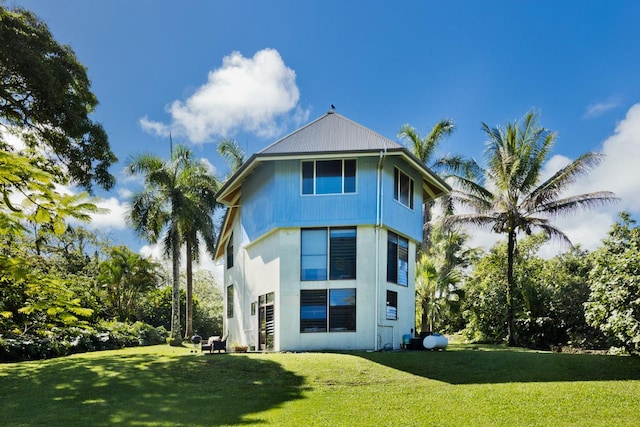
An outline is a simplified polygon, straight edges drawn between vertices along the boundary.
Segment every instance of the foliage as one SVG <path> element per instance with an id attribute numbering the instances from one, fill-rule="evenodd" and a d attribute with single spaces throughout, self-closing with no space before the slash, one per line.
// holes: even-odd
<path id="1" fill-rule="evenodd" d="M 619 221 L 613 225 L 607 238 L 603 242 L 603 246 L 594 253 L 594 266 L 590 273 L 591 285 L 591 292 L 586 307 L 586 318 L 590 325 L 598 328 L 606 334 L 616 339 L 619 344 L 628 351 L 634 353 L 640 353 L 640 228 L 635 226 L 635 222 L 627 212 L 621 212 Z"/>
<path id="2" fill-rule="evenodd" d="M 463 232 L 436 226 L 431 229 L 430 245 L 425 252 L 420 254 L 416 267 L 416 309 L 417 322 L 421 327 L 421 331 L 455 331 L 458 316 L 463 295 L 460 285 L 466 269 L 477 254 L 477 250 L 470 249 L 465 246 L 468 236 Z"/>
<path id="3" fill-rule="evenodd" d="M 94 326 L 53 327 L 38 334 L 27 334 L 19 335 L 9 334 L 5 336 L 0 335 L 0 361 L 12 361 L 46 359 L 91 351 L 97 351 L 113 349 L 119 349 L 124 347 L 156 345 L 164 342 L 168 334 L 165 328 L 160 327 L 156 328 L 143 322 L 127 323 L 112 321 L 103 321 Z"/>
<path id="4" fill-rule="evenodd" d="M 196 255 L 198 244 L 198 234 L 202 237 L 208 249 L 213 251 L 214 242 L 213 235 L 213 225 L 211 215 L 215 206 L 215 194 L 218 188 L 217 181 L 202 164 L 193 160 L 191 151 L 180 145 L 171 151 L 171 158 L 169 162 L 150 154 L 142 154 L 131 158 L 125 167 L 130 175 L 144 175 L 145 187 L 133 196 L 128 217 L 138 235 L 153 243 L 162 242 L 166 255 L 170 255 L 172 262 L 172 295 L 171 340 L 177 343 L 181 338 L 179 280 L 180 248 L 182 243 L 186 242 L 190 248 L 187 257 L 188 267 Z"/>
<path id="5" fill-rule="evenodd" d="M 55 174 L 62 182 L 64 174 L 91 192 L 93 182 L 105 189 L 110 189 L 116 181 L 107 170 L 117 159 L 110 149 L 106 133 L 100 124 L 94 122 L 88 117 L 99 102 L 90 90 L 90 82 L 85 68 L 78 60 L 70 47 L 58 43 L 53 37 L 46 24 L 29 11 L 19 8 L 10 10 L 0 5 L 0 124 L 24 131 L 23 138 L 30 148 L 46 147 L 51 154 L 47 159 L 54 164 L 61 161 L 66 172 Z M 47 168 L 50 172 L 56 169 Z"/>
<path id="6" fill-rule="evenodd" d="M 111 247 L 108 255 L 108 259 L 100 263 L 98 281 L 104 292 L 104 301 L 109 317 L 113 317 L 123 321 L 133 320 L 137 318 L 141 305 L 143 296 L 148 292 L 156 288 L 160 280 L 158 264 L 133 252 L 125 246 Z"/>
<path id="7" fill-rule="evenodd" d="M 529 235 L 533 232 L 543 232 L 546 236 L 568 242 L 568 237 L 550 222 L 549 216 L 572 213 L 580 209 L 606 204 L 616 199 L 612 193 L 605 191 L 569 196 L 565 196 L 567 189 L 600 162 L 603 155 L 595 153 L 586 153 L 556 172 L 549 178 L 542 182 L 543 167 L 556 139 L 556 134 L 537 125 L 537 114 L 529 112 L 518 122 L 508 123 L 506 128 L 497 127 L 492 128 L 483 123 L 483 129 L 488 139 L 486 149 L 487 165 L 482 176 L 472 179 L 468 176 L 455 176 L 457 187 L 452 197 L 461 207 L 471 209 L 472 213 L 448 216 L 444 224 L 466 224 L 487 228 L 496 233 L 507 235 L 506 270 L 506 318 L 509 345 L 516 345 L 515 314 L 516 280 L 514 268 L 518 233 Z"/>

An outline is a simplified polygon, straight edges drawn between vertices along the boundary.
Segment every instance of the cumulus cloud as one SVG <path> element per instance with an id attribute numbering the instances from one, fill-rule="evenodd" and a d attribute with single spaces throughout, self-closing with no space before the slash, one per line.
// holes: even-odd
<path id="1" fill-rule="evenodd" d="M 279 53 L 274 49 L 263 49 L 248 59 L 238 52 L 234 52 L 224 58 L 221 67 L 210 72 L 206 83 L 197 89 L 194 94 L 184 101 L 176 100 L 168 106 L 167 111 L 171 116 L 171 123 L 167 125 L 145 117 L 139 121 L 145 131 L 165 137 L 170 131 L 176 135 L 185 137 L 195 143 L 203 143 L 218 137 L 226 137 L 241 131 L 252 133 L 264 138 L 276 136 L 281 133 L 289 120 L 295 121 L 308 118 L 308 114 L 297 106 L 300 96 L 296 81 L 296 72 L 286 66 Z"/>
<path id="2" fill-rule="evenodd" d="M 224 269 L 223 265 L 213 261 L 210 256 L 202 246 L 200 249 L 200 261 L 193 264 L 194 271 L 203 270 L 207 270 L 211 272 L 218 283 L 223 283 Z M 150 258 L 161 264 L 167 271 L 171 271 L 172 265 L 171 260 L 165 256 L 165 252 L 161 244 L 144 245 L 139 251 L 140 255 Z M 181 272 L 184 272 L 184 268 L 186 261 L 186 255 L 184 249 L 181 253 Z"/>

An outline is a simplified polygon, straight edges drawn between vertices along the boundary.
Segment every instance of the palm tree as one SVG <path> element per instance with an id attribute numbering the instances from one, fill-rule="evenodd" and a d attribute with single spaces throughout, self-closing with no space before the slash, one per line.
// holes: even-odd
<path id="1" fill-rule="evenodd" d="M 488 228 L 497 233 L 507 234 L 507 324 L 509 345 L 517 345 L 514 324 L 513 292 L 515 287 L 513 267 L 518 233 L 523 232 L 528 235 L 535 231 L 540 231 L 548 237 L 571 243 L 567 236 L 550 222 L 549 216 L 565 215 L 582 209 L 606 204 L 616 199 L 614 193 L 601 191 L 567 197 L 564 192 L 580 177 L 599 164 L 602 158 L 601 154 L 590 152 L 582 155 L 541 183 L 543 166 L 556 139 L 556 134 L 538 126 L 536 112 L 529 112 L 518 122 L 508 123 L 506 128 L 497 127 L 491 128 L 483 122 L 482 127 L 488 139 L 486 144 L 487 166 L 481 178 L 477 180 L 462 176 L 455 176 L 458 189 L 452 193 L 453 200 L 464 207 L 471 208 L 472 213 L 457 214 L 444 218 L 444 224 L 467 224 Z"/>
<path id="2" fill-rule="evenodd" d="M 186 248 L 186 281 L 187 287 L 186 291 L 185 338 L 193 336 L 193 262 L 199 262 L 200 256 L 200 243 L 204 242 L 207 253 L 213 254 L 215 250 L 215 240 L 214 225 L 212 216 L 214 211 L 218 206 L 215 196 L 220 186 L 218 179 L 208 173 L 201 163 L 190 164 L 190 172 L 188 177 L 191 181 L 187 186 L 190 193 L 189 199 L 193 202 L 189 208 L 193 210 L 186 216 L 181 218 L 179 226 L 181 236 Z"/>
<path id="3" fill-rule="evenodd" d="M 461 291 L 458 286 L 463 277 L 463 269 L 469 266 L 472 260 L 478 253 L 478 249 L 469 249 L 465 245 L 469 235 L 461 231 L 439 225 L 432 228 L 431 235 L 431 243 L 427 251 L 420 254 L 416 267 L 416 294 L 418 309 L 419 321 L 422 331 L 433 331 L 435 326 L 441 321 L 445 312 L 453 313 L 460 302 Z"/>
<path id="4" fill-rule="evenodd" d="M 235 173 L 242 165 L 245 160 L 245 154 L 236 141 L 231 139 L 225 139 L 220 141 L 219 141 L 217 149 L 219 154 L 225 159 L 231 170 L 231 174 Z"/>
<path id="5" fill-rule="evenodd" d="M 179 303 L 179 282 L 180 248 L 191 226 L 200 231 L 209 220 L 203 217 L 211 213 L 205 207 L 213 196 L 201 188 L 210 188 L 206 185 L 200 186 L 201 181 L 214 180 L 203 165 L 192 160 L 191 150 L 179 144 L 172 152 L 169 163 L 152 154 L 142 154 L 132 158 L 127 162 L 126 171 L 131 175 L 144 174 L 145 187 L 133 196 L 129 212 L 129 219 L 138 235 L 155 244 L 161 240 L 166 255 L 170 255 L 172 262 L 172 291 L 171 342 L 177 344 L 181 341 Z M 189 248 L 193 251 L 186 259 L 192 259 L 194 248 Z M 196 241 L 189 238 L 191 244 Z"/>
<path id="6" fill-rule="evenodd" d="M 428 135 L 421 137 L 415 128 L 407 124 L 402 126 L 398 136 L 412 153 L 419 160 L 426 166 L 437 172 L 465 171 L 469 168 L 470 162 L 466 160 L 461 156 L 448 154 L 435 159 L 436 150 L 442 141 L 453 133 L 455 126 L 453 119 L 443 119 L 436 123 Z M 430 233 L 431 211 L 434 205 L 433 201 L 428 201 L 422 205 L 423 227 L 423 235 L 421 249 L 424 253 L 428 250 L 430 239 Z"/>

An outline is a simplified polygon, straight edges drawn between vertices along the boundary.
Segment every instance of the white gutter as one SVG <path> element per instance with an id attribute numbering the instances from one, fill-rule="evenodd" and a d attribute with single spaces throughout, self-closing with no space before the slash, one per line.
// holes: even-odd
<path id="1" fill-rule="evenodd" d="M 383 194 L 383 182 L 382 178 L 383 166 L 383 161 L 386 154 L 386 146 L 385 150 L 380 152 L 377 170 L 377 188 L 376 211 L 375 236 L 376 246 L 375 263 L 376 261 L 375 276 L 375 281 L 376 285 L 375 290 L 375 316 L 374 339 L 374 350 L 378 350 L 378 341 L 380 292 L 380 230 L 382 223 Z"/>

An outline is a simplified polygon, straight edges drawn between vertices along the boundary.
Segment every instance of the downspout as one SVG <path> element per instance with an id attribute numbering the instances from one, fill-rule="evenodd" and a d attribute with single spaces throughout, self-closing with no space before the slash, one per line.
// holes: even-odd
<path id="1" fill-rule="evenodd" d="M 386 154 L 386 145 L 385 150 L 380 152 L 377 170 L 377 188 L 376 211 L 375 237 L 376 243 L 376 249 L 375 260 L 376 264 L 375 275 L 375 315 L 374 338 L 374 350 L 378 350 L 379 311 L 380 289 L 380 229 L 382 224 L 383 194 L 383 183 L 382 179 L 383 161 Z"/>

